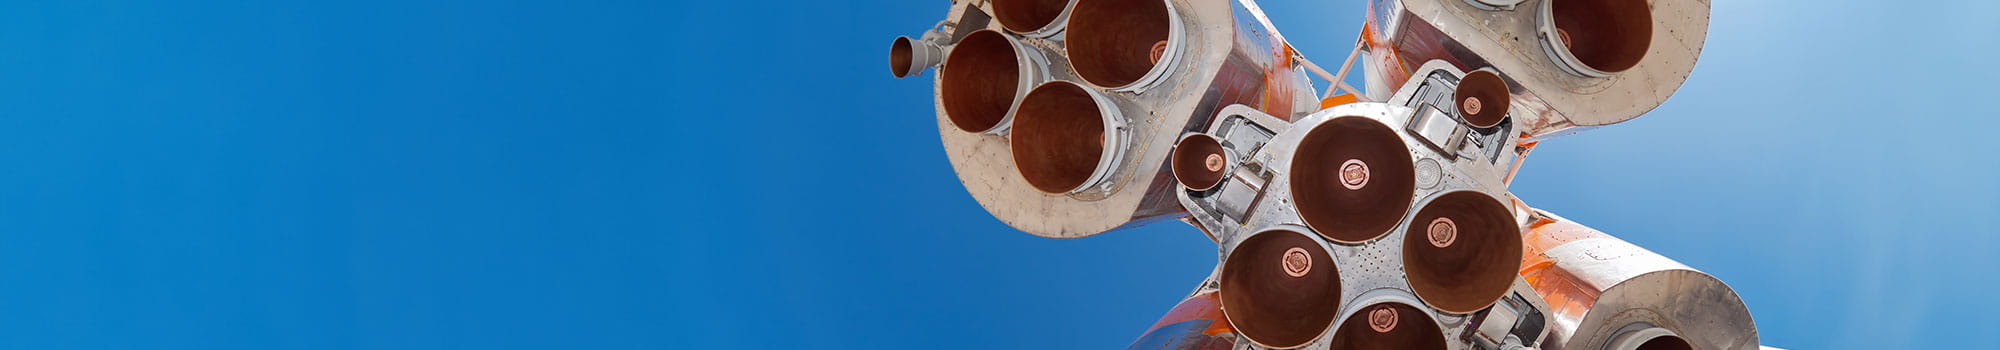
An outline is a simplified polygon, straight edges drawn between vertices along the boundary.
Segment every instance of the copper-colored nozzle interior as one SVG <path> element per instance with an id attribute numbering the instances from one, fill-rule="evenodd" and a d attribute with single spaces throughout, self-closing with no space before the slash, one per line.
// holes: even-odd
<path id="1" fill-rule="evenodd" d="M 1552 0 L 1551 9 L 1556 28 L 1569 36 L 1568 51 L 1584 64 L 1595 70 L 1613 73 L 1625 71 L 1637 65 L 1648 53 L 1653 32 L 1651 8 L 1647 0 Z"/>
<path id="2" fill-rule="evenodd" d="M 1014 119 L 1011 134 L 1011 148 L 1017 168 L 1025 180 L 1038 190 L 1049 193 L 1064 193 L 1083 185 L 1096 169 L 1105 149 L 1105 134 L 1106 130 L 1098 103 L 1086 89 L 1073 83 L 1058 81 L 1045 84 L 1033 90 L 1023 100 Z"/>
<path id="3" fill-rule="evenodd" d="M 1635 350 L 1693 350 L 1693 346 L 1680 337 L 1668 335 L 1651 339 L 1637 347 Z"/>
<path id="4" fill-rule="evenodd" d="M 1308 132 L 1298 146 L 1291 162 L 1291 196 L 1300 215 L 1307 225 L 1321 235 L 1336 241 L 1352 243 L 1370 240 L 1385 234 L 1397 224 L 1409 206 L 1414 188 L 1414 167 L 1407 148 L 1400 137 L 1385 124 L 1363 117 L 1346 116 L 1328 120 Z"/>
<path id="5" fill-rule="evenodd" d="M 1406 233 L 1403 249 L 1405 270 L 1413 291 L 1426 303 L 1442 311 L 1456 313 L 1471 313 L 1487 307 L 1506 294 L 1513 282 L 1522 260 L 1522 242 L 1520 230 L 1506 208 L 1492 197 L 1474 191 L 1459 191 L 1442 194 L 1418 211 Z"/>
<path id="6" fill-rule="evenodd" d="M 898 78 L 906 77 L 908 74 L 913 63 L 913 45 L 910 39 L 906 37 L 898 37 L 892 44 L 890 59 L 890 63 L 893 75 Z"/>
<path id="7" fill-rule="evenodd" d="M 968 35 L 953 47 L 942 69 L 940 77 L 942 106 L 953 125 L 966 132 L 983 132 L 994 128 L 1003 121 L 1016 98 L 1020 76 L 1020 66 L 1013 43 L 997 31 L 982 30 Z"/>
<path id="8" fill-rule="evenodd" d="M 1184 138 L 1176 145 L 1171 157 L 1171 168 L 1176 179 L 1183 185 L 1195 191 L 1203 191 L 1213 188 L 1225 178 L 1228 167 L 1226 151 L 1218 140 L 1205 134 L 1195 134 Z"/>
<path id="9" fill-rule="evenodd" d="M 1340 281 L 1338 272 L 1329 253 L 1314 238 L 1303 233 L 1287 230 L 1271 230 L 1256 234 L 1244 240 L 1229 253 L 1221 270 L 1219 295 L 1224 313 L 1239 333 L 1258 344 L 1278 348 L 1290 348 L 1304 345 L 1316 339 L 1328 329 L 1337 315 L 1340 299 Z"/>
<path id="10" fill-rule="evenodd" d="M 1454 95 L 1454 100 L 1465 121 L 1474 127 L 1485 128 L 1497 125 L 1504 119 L 1511 103 L 1508 84 L 1498 75 L 1490 71 L 1481 70 L 1469 73 L 1460 81 Z"/>
<path id="11" fill-rule="evenodd" d="M 1004 28 L 1017 33 L 1027 33 L 1036 31 L 1046 27 L 1055 21 L 1068 4 L 1068 0 L 992 0 L 992 7 L 995 14 L 995 18 Z"/>
<path id="12" fill-rule="evenodd" d="M 1171 18 L 1164 0 L 1079 0 L 1070 16 L 1065 43 L 1072 65 L 1080 77 L 1092 84 L 1104 87 L 1118 87 L 1134 84 L 1154 67 L 1153 49 L 1156 44 L 1168 40 Z"/>
<path id="13" fill-rule="evenodd" d="M 1411 306 L 1399 303 L 1385 302 L 1364 307 L 1347 318 L 1334 333 L 1329 348 L 1335 350 L 1446 350 L 1446 340 L 1442 331 L 1428 313 Z"/>

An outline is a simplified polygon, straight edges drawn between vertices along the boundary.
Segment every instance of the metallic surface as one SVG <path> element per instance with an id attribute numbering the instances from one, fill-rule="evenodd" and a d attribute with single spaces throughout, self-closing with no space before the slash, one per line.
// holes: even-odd
<path id="1" fill-rule="evenodd" d="M 937 82 L 939 136 L 961 181 L 983 208 L 1015 228 L 1043 237 L 1072 238 L 1179 217 L 1218 244 L 1218 265 L 1206 281 L 1130 346 L 1134 349 L 1746 349 L 1758 346 L 1754 326 L 1742 301 L 1720 281 L 1651 252 L 1527 206 L 1506 190 L 1527 154 L 1545 138 L 1628 120 L 1659 105 L 1684 82 L 1706 38 L 1708 3 L 1703 0 L 1371 0 L 1367 26 L 1337 73 L 1326 71 L 1293 51 L 1252 0 L 954 0 L 951 12 L 919 40 L 901 39 L 892 47 L 891 68 L 899 77 L 918 73 L 946 55 Z M 1357 61 L 1367 73 L 1366 92 L 1340 82 Z M 1335 84 L 1323 100 L 1313 89 L 1307 71 Z"/>
<path id="2" fill-rule="evenodd" d="M 1544 349 L 1603 349 L 1626 334 L 1654 328 L 1664 329 L 1699 349 L 1755 349 L 1759 346 L 1757 332 L 1747 308 L 1733 290 L 1716 278 L 1644 249 L 1555 215 L 1537 211 L 1524 232 L 1528 257 L 1524 259 L 1520 274 L 1549 303 L 1557 325 L 1556 330 L 1548 335 L 1551 345 Z"/>
<path id="3" fill-rule="evenodd" d="M 1369 72 L 1371 95 L 1415 77 L 1416 67 L 1432 60 L 1444 60 L 1463 70 L 1490 66 L 1512 82 L 1513 105 L 1531 141 L 1630 120 L 1660 105 L 1684 83 L 1699 56 L 1707 34 L 1709 5 L 1707 0 L 1652 0 L 1642 12 L 1630 7 L 1643 1 L 1528 0 L 1506 11 L 1459 0 L 1373 0 L 1363 36 L 1370 54 Z M 1600 11 L 1565 11 L 1603 16 L 1586 16 L 1600 21 L 1572 23 L 1577 30 L 1568 32 L 1577 48 L 1544 45 L 1562 43 L 1554 29 L 1571 20 L 1556 20 L 1553 5 L 1571 3 L 1616 5 Z M 1574 69 L 1591 65 L 1565 63 L 1564 53 L 1582 62 L 1588 57 L 1603 76 Z M 1545 16 L 1558 23 L 1543 26 Z M 1628 46 L 1644 43 L 1643 51 Z"/>
<path id="4" fill-rule="evenodd" d="M 1290 180 L 1296 151 L 1309 130 L 1339 118 L 1365 118 L 1384 125 L 1404 125 L 1417 112 L 1414 108 L 1380 102 L 1342 104 L 1290 123 L 1243 106 L 1227 107 L 1205 133 L 1221 138 L 1229 153 L 1242 155 L 1243 163 L 1220 185 L 1208 191 L 1181 191 L 1181 198 L 1194 221 L 1226 246 L 1244 239 L 1249 233 L 1277 229 L 1311 233 L 1290 200 L 1297 185 Z M 1375 298 L 1368 293 L 1400 294 L 1404 303 L 1428 310 L 1411 292 L 1402 261 L 1408 219 L 1401 213 L 1394 215 L 1398 223 L 1379 238 L 1357 243 L 1322 242 L 1330 249 L 1333 264 L 1340 267 L 1341 292 L 1342 314 L 1352 313 L 1356 300 Z M 1497 198 L 1508 198 L 1490 161 L 1468 157 L 1449 158 L 1429 147 L 1406 147 L 1402 157 L 1443 164 L 1432 187 L 1407 190 L 1401 196 L 1430 200 L 1437 193 L 1472 190 Z M 1432 313 L 1429 317 L 1438 321 L 1446 335 L 1461 338 L 1474 332 L 1471 321 L 1480 315 Z M 1417 137 L 1398 128 L 1389 133 L 1405 145 L 1418 144 Z M 1306 348 L 1318 349 L 1339 338 L 1327 335 Z M 1524 286 L 1515 291 L 1530 293 Z M 1414 239 L 1427 241 L 1422 234 Z M 1224 252 L 1225 259 L 1235 252 Z M 1466 148 L 1478 152 L 1470 143 Z"/>
<path id="5" fill-rule="evenodd" d="M 1075 238 L 1167 219 L 1184 212 L 1173 194 L 1178 186 L 1167 165 L 1174 142 L 1193 124 L 1203 124 L 1225 105 L 1244 104 L 1288 118 L 1309 113 L 1316 105 L 1313 88 L 1289 57 L 1296 55 L 1262 17 L 1261 10 L 1242 2 L 1192 1 L 1169 1 L 1172 18 L 1183 26 L 1185 42 L 1162 59 L 1162 74 L 1156 82 L 1131 86 L 1122 90 L 1085 86 L 1118 108 L 1125 138 L 1119 141 L 1116 160 L 1096 170 L 1104 177 L 1085 188 L 1052 193 L 1031 185 L 1017 166 L 1009 136 L 963 132 L 951 124 L 948 114 L 940 107 L 937 114 L 939 133 L 948 157 L 966 190 L 991 214 L 1014 228 L 1042 237 Z M 1063 47 L 1076 45 L 1080 20 L 1073 15 L 1064 34 L 1046 38 L 1016 38 L 1048 58 L 1050 80 L 1080 82 Z M 1001 29 L 995 21 L 982 21 L 990 10 L 975 2 L 957 2 L 948 17 L 961 31 L 976 22 L 983 29 Z M 1010 133 L 1021 133 L 1019 114 Z"/>

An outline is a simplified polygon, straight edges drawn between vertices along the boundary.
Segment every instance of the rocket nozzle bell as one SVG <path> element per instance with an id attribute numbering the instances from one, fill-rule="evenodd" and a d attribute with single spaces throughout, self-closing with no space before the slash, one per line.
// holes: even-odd
<path id="1" fill-rule="evenodd" d="M 1021 90 L 1022 67 L 1015 43 L 1001 33 L 990 30 L 981 30 L 967 36 L 959 42 L 947 56 L 946 63 L 941 69 L 940 85 L 941 103 L 946 115 L 953 125 L 966 132 L 984 132 L 1002 127 Z"/>
<path id="2" fill-rule="evenodd" d="M 1187 188 L 1197 191 L 1206 191 L 1219 184 L 1226 176 L 1228 157 L 1224 148 L 1214 137 L 1203 134 L 1192 134 L 1185 137 L 1175 145 L 1170 162 L 1174 178 Z"/>
<path id="3" fill-rule="evenodd" d="M 1403 140 L 1389 127 L 1375 120 L 1363 117 L 1345 116 L 1328 120 L 1309 131 L 1298 145 L 1291 161 L 1291 181 L 1293 201 L 1303 221 L 1317 233 L 1335 241 L 1352 243 L 1370 240 L 1387 233 L 1396 225 L 1409 207 L 1415 183 L 1414 166 Z"/>
<path id="4" fill-rule="evenodd" d="M 1453 313 L 1471 313 L 1487 307 L 1505 295 L 1514 283 L 1523 255 L 1521 233 L 1511 214 L 1497 199 L 1481 193 L 1470 191 L 1456 191 L 1440 195 L 1421 208 L 1412 219 L 1403 246 L 1403 264 L 1412 290 L 1425 303 L 1442 311 Z"/>
<path id="5" fill-rule="evenodd" d="M 1511 104 L 1511 97 L 1508 84 L 1497 74 L 1489 70 L 1478 70 L 1467 74 L 1461 79 L 1453 96 L 1461 115 L 1466 123 L 1474 127 L 1483 128 L 1492 127 L 1501 123 L 1506 116 Z"/>
<path id="6" fill-rule="evenodd" d="M 1040 31 L 1044 29 L 1059 25 L 1058 21 L 1069 5 L 1070 0 L 992 0 L 991 4 L 996 20 L 1003 28 L 1016 33 L 1028 33 Z"/>
<path id="7" fill-rule="evenodd" d="M 1110 88 L 1135 84 L 1155 67 L 1157 61 L 1156 57 L 1165 53 L 1167 46 L 1158 44 L 1168 42 L 1172 28 L 1171 17 L 1165 0 L 1078 0 L 1071 13 L 1066 31 L 1065 45 L 1072 65 L 1079 77 L 1093 85 Z"/>
<path id="8" fill-rule="evenodd" d="M 1363 307 L 1343 321 L 1334 332 L 1329 350 L 1442 350 L 1447 349 L 1446 340 L 1442 330 L 1427 312 L 1405 304 L 1393 302 L 1384 302 Z"/>
<path id="9" fill-rule="evenodd" d="M 1317 240 L 1306 233 L 1280 229 L 1259 232 L 1244 240 L 1228 253 L 1221 270 L 1219 297 L 1224 313 L 1240 334 L 1258 344 L 1274 348 L 1292 348 L 1305 345 L 1318 338 L 1330 328 L 1339 308 L 1341 285 L 1339 274 L 1331 256 Z"/>

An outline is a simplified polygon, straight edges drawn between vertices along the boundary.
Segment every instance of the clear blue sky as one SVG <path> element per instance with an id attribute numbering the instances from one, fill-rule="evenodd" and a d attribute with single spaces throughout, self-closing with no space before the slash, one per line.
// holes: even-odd
<path id="1" fill-rule="evenodd" d="M 889 79 L 883 53 L 894 35 L 913 34 L 940 19 L 947 1 L 324 1 L 80 1 L 0 3 L 0 349 L 193 349 L 435 348 L 500 349 L 867 348 L 1122 349 L 1214 266 L 1214 246 L 1189 227 L 1165 224 L 1074 240 L 1033 239 L 993 220 L 959 187 L 936 138 L 928 80 Z M 2000 265 L 2000 168 L 1990 59 L 2000 55 L 2000 6 L 1991 1 L 1847 2 L 1717 1 L 1707 50 L 1689 83 L 1667 105 L 1634 122 L 1543 143 L 1514 189 L 1533 203 L 1631 240 L 1724 278 L 1748 300 L 1767 343 L 1798 348 L 1956 348 L 1986 346 L 1977 336 L 2000 328 L 1992 267 Z M 1360 24 L 1361 1 L 1268 1 L 1263 4 L 1296 46 L 1322 60 L 1336 60 Z"/>

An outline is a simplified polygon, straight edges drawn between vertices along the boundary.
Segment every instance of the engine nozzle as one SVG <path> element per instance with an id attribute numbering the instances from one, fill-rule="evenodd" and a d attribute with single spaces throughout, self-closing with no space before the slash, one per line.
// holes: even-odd
<path id="1" fill-rule="evenodd" d="M 1441 350 L 1447 349 L 1445 337 L 1441 329 L 1428 313 L 1415 307 L 1395 302 L 1383 302 L 1361 308 L 1345 319 L 1334 333 L 1329 349 L 1336 350 Z"/>
<path id="2" fill-rule="evenodd" d="M 922 40 L 912 39 L 906 36 L 900 36 L 893 41 L 890 56 L 890 66 L 892 75 L 897 78 L 903 78 L 919 74 L 925 69 L 938 64 L 941 57 L 940 48 L 929 40 Z"/>
<path id="3" fill-rule="evenodd" d="M 1417 212 L 1407 230 L 1403 245 L 1403 264 L 1413 292 L 1427 304 L 1442 311 L 1454 313 L 1471 313 L 1489 306 L 1507 293 L 1516 277 L 1523 253 L 1520 229 L 1505 206 L 1490 196 L 1475 191 L 1456 191 L 1439 195 Z"/>
<path id="4" fill-rule="evenodd" d="M 1079 77 L 1091 84 L 1102 87 L 1117 88 L 1136 84 L 1154 70 L 1157 63 L 1155 47 L 1162 47 L 1161 54 L 1168 54 L 1161 43 L 1169 42 L 1174 28 L 1172 11 L 1164 0 L 1077 0 L 1069 18 L 1065 44 L 1072 65 Z"/>
<path id="5" fill-rule="evenodd" d="M 1356 243 L 1371 240 L 1386 234 L 1397 224 L 1409 207 L 1415 183 L 1414 168 L 1407 146 L 1393 129 L 1371 118 L 1344 116 L 1328 120 L 1316 126 L 1302 138 L 1291 161 L 1291 195 L 1302 220 L 1318 234 L 1339 242 Z"/>
<path id="6" fill-rule="evenodd" d="M 1318 241 L 1307 234 L 1289 230 L 1278 229 L 1257 233 L 1245 239 L 1229 252 L 1221 269 L 1219 299 L 1226 317 L 1240 334 L 1257 344 L 1273 348 L 1292 348 L 1306 345 L 1316 339 L 1330 328 L 1339 308 L 1341 281 L 1332 257 Z"/>
<path id="7" fill-rule="evenodd" d="M 967 36 L 954 46 L 941 69 L 940 85 L 941 105 L 951 123 L 962 131 L 995 133 L 1008 129 L 1014 109 L 1028 89 L 1042 82 L 1041 66 L 1036 52 L 1004 34 L 991 30 L 980 30 Z"/>
<path id="8" fill-rule="evenodd" d="M 1073 5 L 1073 0 L 992 0 L 991 4 L 996 19 L 1002 27 L 1012 32 L 1039 37 L 1061 31 L 1066 24 L 1065 18 Z"/>
<path id="9" fill-rule="evenodd" d="M 1218 185 L 1227 175 L 1232 163 L 1232 158 L 1217 138 L 1204 134 L 1191 134 L 1182 138 L 1176 145 L 1170 160 L 1173 173 L 1177 181 L 1194 191 L 1206 191 Z"/>
<path id="10" fill-rule="evenodd" d="M 1543 2 L 1539 21 L 1545 47 L 1565 70 L 1578 75 L 1593 77 L 1604 77 L 1631 69 L 1644 59 L 1651 48 L 1654 21 L 1650 2 L 1646 0 L 1551 0 Z"/>
<path id="11" fill-rule="evenodd" d="M 1474 127 L 1486 128 L 1498 125 L 1506 116 L 1511 104 L 1509 86 L 1499 75 L 1490 70 L 1478 70 L 1466 74 L 1458 83 L 1453 99 L 1466 123 Z"/>
<path id="12" fill-rule="evenodd" d="M 1036 189 L 1046 193 L 1059 194 L 1083 190 L 1105 178 L 1123 146 L 1119 131 L 1121 116 L 1116 106 L 1101 94 L 1068 81 L 1052 81 L 1034 89 L 1022 101 L 1016 112 L 1010 143 L 1016 166 L 1023 179 Z"/>

